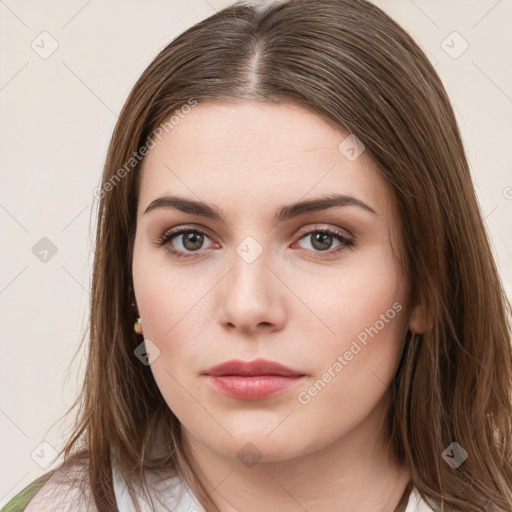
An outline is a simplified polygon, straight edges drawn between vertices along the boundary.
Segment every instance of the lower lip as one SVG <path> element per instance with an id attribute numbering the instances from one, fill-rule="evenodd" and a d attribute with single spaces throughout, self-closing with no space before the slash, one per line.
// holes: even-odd
<path id="1" fill-rule="evenodd" d="M 302 380 L 303 376 L 291 377 L 272 375 L 246 376 L 231 375 L 229 376 L 213 376 L 209 375 L 209 380 L 216 389 L 227 396 L 247 400 L 260 400 L 272 397 L 290 388 Z"/>

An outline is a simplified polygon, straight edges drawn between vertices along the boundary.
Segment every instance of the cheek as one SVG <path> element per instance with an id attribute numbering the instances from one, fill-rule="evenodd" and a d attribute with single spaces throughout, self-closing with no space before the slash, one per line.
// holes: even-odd
<path id="1" fill-rule="evenodd" d="M 197 375 L 204 367 L 197 362 L 204 349 L 206 323 L 211 320 L 211 315 L 205 309 L 207 301 L 201 299 L 214 284 L 210 277 L 199 279 L 193 270 L 193 266 L 179 268 L 166 263 L 166 258 L 142 251 L 138 254 L 134 252 L 133 278 L 140 314 L 143 320 L 143 331 L 145 340 L 149 339 L 159 348 L 159 356 L 149 365 L 161 394 L 168 406 L 185 425 L 202 424 L 205 420 L 204 413 L 195 398 L 200 392 Z"/>
<path id="2" fill-rule="evenodd" d="M 311 332 L 310 344 L 316 329 L 315 346 L 320 349 L 314 354 L 316 375 L 319 381 L 315 388 L 301 390 L 306 392 L 304 403 L 314 398 L 319 407 L 323 404 L 329 407 L 342 403 L 347 407 L 354 407 L 354 414 L 361 405 L 361 400 L 375 403 L 382 396 L 392 379 L 399 359 L 406 326 L 405 309 L 405 296 L 401 284 L 401 277 L 397 271 L 391 252 L 377 249 L 355 257 L 335 275 L 335 279 L 327 277 L 321 281 L 314 280 L 315 288 L 308 288 L 305 282 L 299 293 L 307 297 L 305 301 L 315 313 L 318 319 L 313 326 L 313 315 L 303 316 L 300 332 Z M 315 399 L 321 393 L 323 398 Z"/>
<path id="3" fill-rule="evenodd" d="M 405 299 L 402 278 L 397 269 L 390 247 L 377 245 L 370 250 L 351 253 L 335 270 L 309 277 L 288 275 L 288 280 L 294 283 L 294 289 L 315 316 L 311 314 L 297 316 L 297 321 L 302 322 L 302 327 L 312 334 L 316 331 L 328 345 L 336 349 L 341 349 L 361 333 L 363 338 L 366 329 L 376 325 L 382 337 L 391 340 L 400 339 L 404 324 L 403 314 L 396 310 L 405 310 L 404 303 Z"/>
<path id="4" fill-rule="evenodd" d="M 199 278 L 193 264 L 183 266 L 174 264 L 163 248 L 158 249 L 142 247 L 138 247 L 136 242 L 134 253 L 133 270 L 133 280 L 140 314 L 143 321 L 144 336 L 154 340 L 162 351 L 177 345 L 170 342 L 174 339 L 186 339 L 192 341 L 195 335 L 195 331 L 200 332 L 201 322 L 205 322 L 210 317 L 204 314 L 203 309 L 205 301 L 200 300 L 214 284 L 211 273 Z"/>

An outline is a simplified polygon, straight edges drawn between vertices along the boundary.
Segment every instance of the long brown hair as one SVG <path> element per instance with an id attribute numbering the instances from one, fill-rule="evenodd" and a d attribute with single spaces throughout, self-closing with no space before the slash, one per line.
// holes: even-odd
<path id="1" fill-rule="evenodd" d="M 504 510 L 512 510 L 511 395 L 512 384 L 511 309 L 499 278 L 475 194 L 461 138 L 450 102 L 435 70 L 413 39 L 379 8 L 364 0 L 290 0 L 259 7 L 240 3 L 224 9 L 186 30 L 161 51 L 136 83 L 123 108 L 111 140 L 99 193 L 98 220 L 90 308 L 90 343 L 83 391 L 74 405 L 78 410 L 75 430 L 64 447 L 64 469 L 81 460 L 87 469 L 89 488 L 99 512 L 116 510 L 111 471 L 114 460 L 134 496 L 133 484 L 147 490 L 143 475 L 149 468 L 183 476 L 207 510 L 218 510 L 197 478 L 180 442 L 180 423 L 162 397 L 150 369 L 133 355 L 141 340 L 133 331 L 131 264 L 136 221 L 140 151 L 171 117 L 185 114 L 184 106 L 211 100 L 234 101 L 297 102 L 350 132 L 363 142 L 367 152 L 390 187 L 397 204 L 404 254 L 403 263 L 414 292 L 410 303 L 421 304 L 429 328 L 422 334 L 407 333 L 398 368 L 390 390 L 393 398 L 388 427 L 397 459 L 409 465 L 415 487 L 438 510 L 485 511 L 491 505 Z M 466 460 L 455 470 L 443 460 L 442 453 L 455 441 L 469 454 Z"/>

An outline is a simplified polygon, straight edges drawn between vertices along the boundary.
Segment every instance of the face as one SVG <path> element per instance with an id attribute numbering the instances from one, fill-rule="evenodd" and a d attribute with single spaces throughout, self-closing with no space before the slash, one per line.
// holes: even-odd
<path id="1" fill-rule="evenodd" d="M 181 423 L 186 438 L 217 454 L 234 458 L 246 443 L 253 443 L 263 461 L 283 460 L 314 452 L 363 428 L 384 412 L 387 401 L 386 391 L 394 374 L 410 318 L 406 318 L 407 280 L 400 273 L 396 258 L 400 243 L 390 191 L 363 152 L 357 159 L 349 134 L 296 104 L 229 103 L 213 102 L 196 105 L 148 154 L 142 166 L 132 272 L 136 297 L 146 341 L 158 349 L 150 367 L 165 401 Z M 300 376 L 213 377 L 209 369 L 229 360 L 249 361 L 264 359 L 286 366 Z M 338 195 L 337 203 L 321 204 L 317 200 Z M 201 209 L 187 201 L 205 203 Z M 162 199 L 181 197 L 181 202 Z M 290 207 L 303 202 L 305 207 Z"/>

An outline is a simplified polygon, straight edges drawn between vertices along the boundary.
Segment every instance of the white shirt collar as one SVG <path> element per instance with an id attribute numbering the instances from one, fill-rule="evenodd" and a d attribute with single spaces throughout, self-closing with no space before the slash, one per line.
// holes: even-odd
<path id="1" fill-rule="evenodd" d="M 415 487 L 413 487 L 405 512 L 433 512 L 433 510 L 421 497 L 419 493 Z"/>

